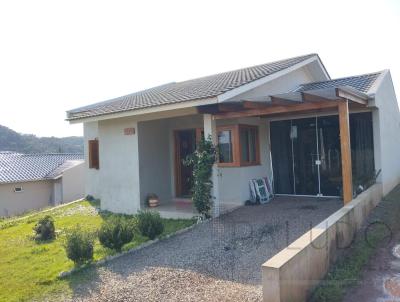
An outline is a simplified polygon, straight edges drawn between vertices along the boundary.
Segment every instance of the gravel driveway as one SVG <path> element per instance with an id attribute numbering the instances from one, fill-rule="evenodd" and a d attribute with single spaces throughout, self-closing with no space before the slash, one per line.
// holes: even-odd
<path id="1" fill-rule="evenodd" d="M 199 225 L 187 232 L 162 241 L 117 259 L 101 267 L 91 269 L 86 272 L 89 280 L 73 286 L 74 292 L 73 301 L 260 301 L 262 296 L 261 287 L 261 264 L 301 235 L 312 226 L 317 224 L 342 206 L 342 201 L 335 199 L 292 197 L 278 197 L 266 205 L 245 206 L 211 221 Z"/>

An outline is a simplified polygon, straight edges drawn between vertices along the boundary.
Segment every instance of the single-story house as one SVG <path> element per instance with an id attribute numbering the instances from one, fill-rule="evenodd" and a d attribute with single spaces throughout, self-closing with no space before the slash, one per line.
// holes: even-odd
<path id="1" fill-rule="evenodd" d="M 83 154 L 23 154 L 11 152 L 0 152 L 0 217 L 10 216 L 20 214 L 28 211 L 61 204 L 67 202 L 76 200 L 84 196 L 84 169 Z"/>
<path id="2" fill-rule="evenodd" d="M 340 197 L 346 203 L 375 181 L 382 183 L 384 195 L 400 182 L 400 160 L 398 156 L 400 145 L 400 115 L 390 72 L 386 70 L 332 80 L 317 53 L 292 58 L 181 82 L 170 83 L 98 103 L 68 111 L 67 120 L 71 123 L 84 123 L 86 193 L 101 199 L 101 208 L 115 212 L 134 213 L 146 206 L 145 199 L 147 194 L 154 193 L 160 197 L 162 207 L 190 199 L 191 169 L 182 164 L 182 160 L 195 149 L 196 143 L 202 135 L 212 138 L 213 142 L 219 145 L 220 157 L 213 169 L 214 214 L 218 215 L 222 210 L 241 205 L 250 198 L 249 180 L 264 177 L 272 180 L 275 194 Z"/>

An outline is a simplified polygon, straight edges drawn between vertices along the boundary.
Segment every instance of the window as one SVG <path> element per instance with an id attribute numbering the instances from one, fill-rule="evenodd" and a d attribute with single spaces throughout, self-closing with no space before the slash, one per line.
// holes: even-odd
<path id="1" fill-rule="evenodd" d="M 243 125 L 234 125 L 232 126 L 226 126 L 218 127 L 219 164 L 221 166 L 241 166 L 258 165 L 260 161 L 259 158 L 259 147 L 258 128 L 257 126 Z"/>
<path id="2" fill-rule="evenodd" d="M 223 130 L 218 133 L 218 142 L 220 154 L 219 155 L 219 159 L 220 163 L 233 163 L 233 152 L 232 147 L 233 149 L 232 140 L 232 130 Z"/>
<path id="3" fill-rule="evenodd" d="M 19 193 L 23 192 L 23 191 L 22 187 L 15 187 L 14 190 L 15 193 Z"/>
<path id="4" fill-rule="evenodd" d="M 241 154 L 241 165 L 245 165 L 258 164 L 258 131 L 256 127 L 248 126 L 240 126 L 239 129 L 240 140 Z"/>
<path id="5" fill-rule="evenodd" d="M 97 139 L 95 140 L 89 140 L 89 149 L 88 147 L 89 153 L 89 168 L 92 169 L 99 169 L 99 143 Z"/>

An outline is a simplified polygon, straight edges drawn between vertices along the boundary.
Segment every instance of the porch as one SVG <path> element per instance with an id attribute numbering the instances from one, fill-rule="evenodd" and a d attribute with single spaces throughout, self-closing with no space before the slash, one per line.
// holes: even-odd
<path id="1" fill-rule="evenodd" d="M 241 206 L 250 198 L 249 179 L 268 177 L 273 183 L 274 192 L 278 194 L 341 197 L 345 204 L 354 198 L 358 190 L 365 190 L 377 171 L 374 159 L 375 149 L 373 131 L 372 109 L 367 106 L 367 97 L 361 93 L 346 87 L 338 87 L 252 98 L 245 98 L 240 101 L 201 106 L 197 107 L 193 114 L 163 119 L 138 122 L 141 207 L 146 208 L 144 201 L 148 193 L 156 193 L 160 198 L 161 205 L 156 208 L 162 216 L 174 218 L 181 217 L 187 218 L 197 215 L 190 200 L 191 170 L 183 165 L 182 160 L 195 149 L 196 143 L 202 135 L 209 137 L 221 148 L 220 161 L 214 165 L 213 176 L 214 216 Z M 362 137 L 361 142 L 354 140 Z M 361 120 L 361 124 L 357 125 L 357 120 Z M 358 180 L 363 177 L 369 180 Z"/>

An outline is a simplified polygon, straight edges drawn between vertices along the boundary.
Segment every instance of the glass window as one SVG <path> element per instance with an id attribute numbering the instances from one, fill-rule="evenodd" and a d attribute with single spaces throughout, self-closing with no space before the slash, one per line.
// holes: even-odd
<path id="1" fill-rule="evenodd" d="M 233 162 L 232 141 L 232 131 L 230 130 L 222 130 L 224 131 L 219 131 L 218 135 L 219 153 L 219 161 L 222 163 L 231 163 Z"/>
<path id="2" fill-rule="evenodd" d="M 241 162 L 249 164 L 249 163 L 253 163 L 257 162 L 257 129 L 253 127 L 241 127 L 239 133 L 240 137 L 241 155 Z"/>

